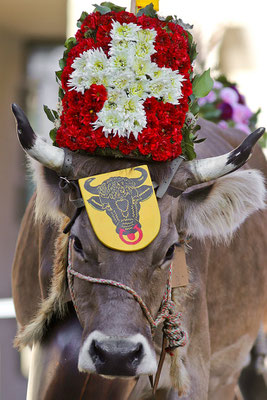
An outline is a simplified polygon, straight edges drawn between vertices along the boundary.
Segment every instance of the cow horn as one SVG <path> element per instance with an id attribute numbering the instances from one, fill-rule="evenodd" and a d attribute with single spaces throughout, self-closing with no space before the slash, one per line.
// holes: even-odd
<path id="1" fill-rule="evenodd" d="M 141 176 L 137 178 L 133 178 L 130 180 L 134 181 L 135 186 L 138 187 L 142 185 L 145 181 L 147 179 L 147 175 L 148 175 L 146 170 L 142 168 L 137 168 L 139 167 L 133 169 L 136 171 L 137 171 L 141 172 Z"/>
<path id="2" fill-rule="evenodd" d="M 85 190 L 92 194 L 99 194 L 98 188 L 99 186 L 100 185 L 96 186 L 91 186 L 91 182 L 96 179 L 94 178 L 90 178 L 88 179 L 87 179 L 84 185 Z"/>
<path id="3" fill-rule="evenodd" d="M 202 159 L 199 159 L 186 162 L 194 176 L 197 182 L 197 183 L 201 183 L 215 179 L 230 173 L 238 169 L 243 166 L 250 156 L 253 148 L 256 143 L 265 132 L 265 128 L 259 128 L 248 136 L 238 147 L 230 152 L 220 156 Z"/>
<path id="4" fill-rule="evenodd" d="M 68 176 L 71 168 L 70 165 L 70 154 L 62 149 L 49 144 L 43 139 L 35 134 L 25 114 L 21 108 L 16 104 L 12 104 L 12 110 L 14 115 L 16 119 L 17 127 L 18 138 L 22 147 L 27 154 L 42 164 L 50 169 L 54 170 L 60 175 Z"/>

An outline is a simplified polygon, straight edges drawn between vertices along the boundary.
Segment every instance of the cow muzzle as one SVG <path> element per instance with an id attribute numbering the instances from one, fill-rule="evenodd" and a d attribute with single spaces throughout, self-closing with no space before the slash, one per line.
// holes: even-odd
<path id="1" fill-rule="evenodd" d="M 126 338 L 109 336 L 105 335 L 98 331 L 93 331 L 86 339 L 80 351 L 78 366 L 79 370 L 83 372 L 91 372 L 111 377 L 131 377 L 146 374 L 153 375 L 157 369 L 157 365 L 155 353 L 150 346 L 146 338 L 141 334 L 137 334 Z"/>

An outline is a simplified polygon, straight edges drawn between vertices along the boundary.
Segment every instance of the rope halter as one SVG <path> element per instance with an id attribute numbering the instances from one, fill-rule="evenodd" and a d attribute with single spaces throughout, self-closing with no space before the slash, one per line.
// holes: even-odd
<path id="1" fill-rule="evenodd" d="M 70 291 L 74 306 L 78 315 L 78 311 L 73 288 L 73 277 L 76 277 L 87 282 L 113 286 L 124 290 L 133 296 L 136 301 L 138 302 L 151 326 L 152 332 L 163 322 L 163 332 L 169 342 L 168 351 L 170 351 L 178 347 L 185 346 L 187 339 L 187 335 L 185 331 L 181 329 L 181 322 L 182 316 L 180 312 L 175 312 L 175 306 L 172 300 L 171 278 L 172 268 L 172 264 L 170 265 L 169 274 L 166 291 L 163 297 L 160 309 L 155 319 L 142 299 L 136 292 L 136 291 L 128 286 L 116 281 L 99 278 L 94 278 L 80 273 L 72 268 L 72 238 L 69 242 L 68 261 L 68 278 Z"/>
<path id="2" fill-rule="evenodd" d="M 182 314 L 179 312 L 175 312 L 175 305 L 172 299 L 171 277 L 172 275 L 172 263 L 170 266 L 166 289 L 159 311 L 155 319 L 142 299 L 136 292 L 136 291 L 128 286 L 117 281 L 99 278 L 94 278 L 80 273 L 72 268 L 72 247 L 73 239 L 70 237 L 68 252 L 68 266 L 67 270 L 69 287 L 72 301 L 78 317 L 81 323 L 81 319 L 79 316 L 79 311 L 76 303 L 73 285 L 73 278 L 75 277 L 88 282 L 98 284 L 113 286 L 126 291 L 133 296 L 136 301 L 137 301 L 150 324 L 153 335 L 156 328 L 163 322 L 163 338 L 164 348 L 162 348 L 162 353 L 166 351 L 171 355 L 176 348 L 185 346 L 187 342 L 187 334 L 181 327 Z M 166 348 L 166 338 L 168 342 L 168 346 Z"/>

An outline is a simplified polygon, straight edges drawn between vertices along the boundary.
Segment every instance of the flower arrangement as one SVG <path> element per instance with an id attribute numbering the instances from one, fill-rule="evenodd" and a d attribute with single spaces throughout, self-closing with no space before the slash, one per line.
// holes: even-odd
<path id="1" fill-rule="evenodd" d="M 243 131 L 248 134 L 255 129 L 255 127 L 260 109 L 254 114 L 247 105 L 245 98 L 239 91 L 236 84 L 229 81 L 223 76 L 220 76 L 214 83 L 213 88 L 208 95 L 202 98 L 198 99 L 199 111 L 199 115 L 206 119 L 213 121 L 223 128 L 233 127 Z"/>
<path id="2" fill-rule="evenodd" d="M 182 21 L 172 17 L 162 19 L 157 16 L 152 4 L 140 10 L 137 15 L 127 12 L 122 8 L 109 3 L 101 3 L 91 15 L 83 12 L 78 22 L 78 30 L 74 38 L 68 39 L 65 44 L 66 50 L 60 62 L 61 70 L 56 72 L 59 85 L 59 104 L 58 111 L 50 110 L 45 105 L 45 110 L 49 119 L 55 123 L 55 128 L 49 133 L 55 145 L 75 151 L 85 151 L 89 153 L 142 158 L 158 161 L 172 160 L 182 153 L 189 159 L 194 158 L 193 144 L 197 139 L 196 132 L 198 128 L 193 114 L 188 111 L 197 98 L 208 93 L 213 84 L 208 71 L 200 76 L 193 77 L 192 63 L 196 55 L 196 48 L 191 35 Z"/>

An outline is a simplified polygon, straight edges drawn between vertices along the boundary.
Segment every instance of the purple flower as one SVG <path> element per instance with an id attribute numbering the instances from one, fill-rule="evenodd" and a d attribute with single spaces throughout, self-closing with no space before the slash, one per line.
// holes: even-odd
<path id="1" fill-rule="evenodd" d="M 227 120 L 232 118 L 233 110 L 232 106 L 229 104 L 225 102 L 224 102 L 220 104 L 219 104 L 218 108 L 220 109 L 222 113 L 220 117 L 224 120 Z"/>
<path id="2" fill-rule="evenodd" d="M 248 124 L 249 120 L 253 114 L 252 113 L 250 109 L 245 105 L 241 104 L 236 104 L 234 105 L 233 106 L 233 115 L 232 117 L 233 121 L 237 123 Z"/>
<path id="3" fill-rule="evenodd" d="M 220 96 L 223 101 L 230 104 L 231 105 L 238 103 L 238 99 L 239 99 L 237 92 L 233 89 L 229 87 L 225 87 L 227 88 L 223 88 L 220 92 Z"/>
<path id="4" fill-rule="evenodd" d="M 243 104 L 245 104 L 245 97 L 239 93 L 238 89 L 235 87 L 237 86 L 231 85 L 231 87 L 234 91 L 235 90 L 238 95 L 238 103 Z"/>
<path id="5" fill-rule="evenodd" d="M 205 97 L 199 99 L 198 102 L 198 103 L 200 107 L 206 104 L 207 103 L 213 103 L 216 99 L 217 97 L 214 91 L 210 91 Z"/>
<path id="6" fill-rule="evenodd" d="M 214 81 L 213 89 L 217 89 L 218 90 L 222 88 L 223 86 L 223 84 L 222 83 L 218 81 Z"/>

